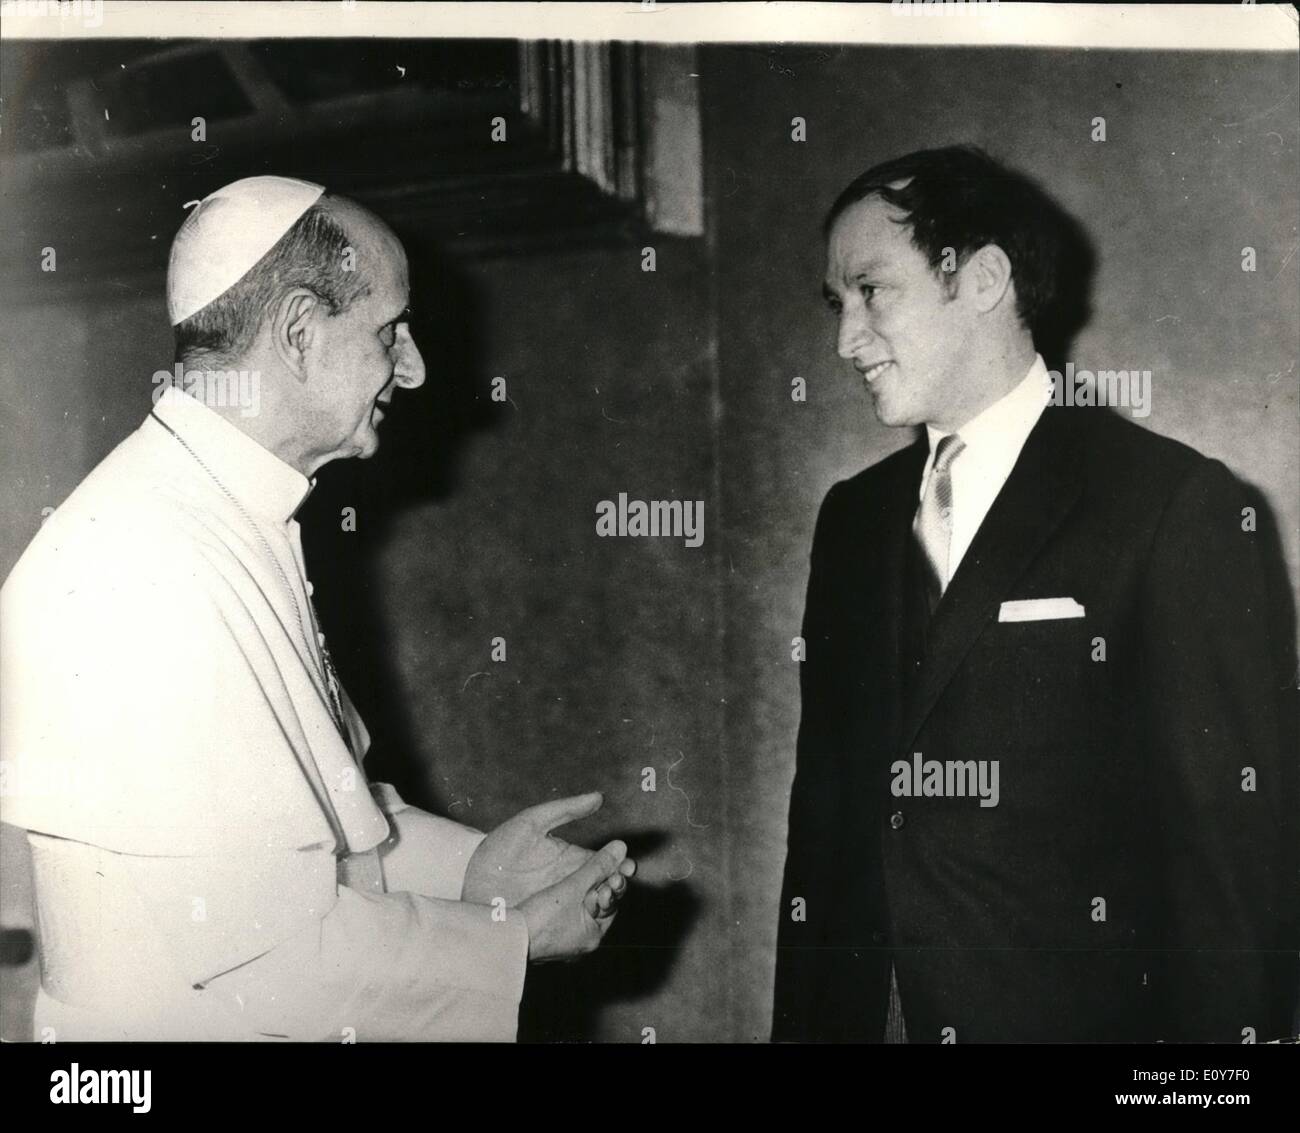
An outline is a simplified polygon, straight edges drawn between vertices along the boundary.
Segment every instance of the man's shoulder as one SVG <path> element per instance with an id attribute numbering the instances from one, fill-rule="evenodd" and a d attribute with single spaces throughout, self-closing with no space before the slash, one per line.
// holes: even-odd
<path id="1" fill-rule="evenodd" d="M 1141 467 L 1157 474 L 1183 475 L 1210 458 L 1188 444 L 1151 428 L 1114 410 L 1096 407 L 1049 407 L 1045 412 L 1045 419 L 1049 421 L 1059 418 L 1061 422 L 1073 428 L 1085 447 L 1086 454 L 1094 460 L 1113 461 Z"/>
<path id="2" fill-rule="evenodd" d="M 918 437 L 913 436 L 909 442 L 880 460 L 832 485 L 826 496 L 826 504 L 850 506 L 887 493 L 909 487 L 914 488 L 926 458 L 926 449 Z"/>
<path id="3" fill-rule="evenodd" d="M 1158 508 L 1161 502 L 1170 500 L 1190 483 L 1205 483 L 1221 488 L 1234 488 L 1238 481 L 1233 473 L 1219 460 L 1203 453 L 1193 446 L 1108 409 L 1049 407 L 1044 416 L 1048 426 L 1058 429 L 1063 440 L 1070 441 L 1081 471 L 1094 496 L 1128 500 L 1147 509 Z"/>
<path id="4" fill-rule="evenodd" d="M 1159 510 L 1162 501 L 1169 501 L 1190 483 L 1210 485 L 1211 489 L 1234 490 L 1238 481 L 1232 472 L 1220 461 L 1179 440 L 1106 408 L 1048 406 L 1034 429 L 1044 443 L 1037 450 L 1040 458 L 1066 462 L 1084 481 L 1094 502 L 1135 505 L 1147 510 Z M 827 522 L 886 501 L 900 499 L 917 490 L 928 449 L 919 437 L 866 468 L 833 484 L 823 500 L 822 512 Z"/>

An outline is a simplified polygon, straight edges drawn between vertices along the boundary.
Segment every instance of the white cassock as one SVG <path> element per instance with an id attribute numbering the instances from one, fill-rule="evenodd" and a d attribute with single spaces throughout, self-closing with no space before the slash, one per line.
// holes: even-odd
<path id="1" fill-rule="evenodd" d="M 389 785 L 368 783 L 359 764 L 370 744 L 364 724 L 341 688 L 334 708 L 294 515 L 312 487 L 305 478 L 201 403 L 175 390 L 102 462 L 46 522 L 0 592 L 0 820 L 28 830 L 34 863 L 42 972 L 35 1019 L 37 1039 L 51 1026 L 57 1039 L 513 1040 L 529 947 L 523 915 L 460 902 L 465 868 L 483 834 L 406 806 Z"/>

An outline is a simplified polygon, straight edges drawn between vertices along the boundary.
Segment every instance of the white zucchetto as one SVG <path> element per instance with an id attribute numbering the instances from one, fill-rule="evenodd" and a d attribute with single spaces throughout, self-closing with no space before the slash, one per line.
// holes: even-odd
<path id="1" fill-rule="evenodd" d="M 172 243 L 167 276 L 168 311 L 172 326 L 184 321 L 227 291 L 262 259 L 326 190 L 318 184 L 277 176 L 258 176 L 235 181 L 204 198 L 185 220 Z"/>

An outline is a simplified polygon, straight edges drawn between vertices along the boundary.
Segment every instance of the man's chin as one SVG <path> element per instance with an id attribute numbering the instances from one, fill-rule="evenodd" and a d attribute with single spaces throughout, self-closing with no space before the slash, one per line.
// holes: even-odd
<path id="1" fill-rule="evenodd" d="M 873 394 L 873 408 L 878 421 L 885 426 L 893 428 L 909 426 L 917 423 L 912 418 L 905 408 L 894 403 L 886 396 Z"/>

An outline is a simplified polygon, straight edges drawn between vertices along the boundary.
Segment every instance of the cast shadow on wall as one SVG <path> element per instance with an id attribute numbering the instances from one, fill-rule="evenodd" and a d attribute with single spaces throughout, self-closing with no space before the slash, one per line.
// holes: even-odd
<path id="1" fill-rule="evenodd" d="M 412 764 L 411 753 L 420 750 L 410 710 L 399 691 L 404 685 L 396 657 L 395 627 L 387 621 L 377 587 L 377 555 L 391 534 L 393 521 L 408 509 L 450 498 L 457 490 L 461 449 L 475 438 L 501 426 L 510 407 L 490 400 L 490 376 L 482 371 L 486 330 L 481 300 L 464 269 L 419 232 L 399 231 L 410 260 L 414 338 L 424 357 L 427 381 L 418 391 L 398 390 L 392 414 L 383 421 L 381 451 L 370 461 L 338 461 L 326 467 L 299 517 L 319 610 L 339 671 L 371 734 L 372 748 L 365 767 L 369 778 L 393 783 L 408 802 L 447 815 L 447 799 L 431 797 L 423 769 Z M 599 951 L 575 964 L 552 964 L 531 968 L 520 1016 L 520 1040 L 583 1041 L 597 1038 L 602 1005 L 650 994 L 664 983 L 698 913 L 699 899 L 688 883 L 659 886 L 635 884 Z M 618 831 L 634 857 L 643 858 L 668 843 L 663 831 Z M 356 508 L 357 533 L 343 531 L 341 517 L 345 507 Z"/>
<path id="2" fill-rule="evenodd" d="M 647 1001 L 667 982 L 677 955 L 699 916 L 701 902 L 695 890 L 684 880 L 663 885 L 634 884 L 599 949 L 578 962 L 535 966 L 530 970 L 521 1005 L 518 1038 L 520 1042 L 610 1041 L 640 1043 L 644 1040 L 640 1023 L 626 1034 L 612 1034 L 601 1028 L 601 1008 L 607 1004 L 633 999 Z M 667 839 L 660 831 L 621 833 L 633 857 L 641 861 L 667 844 Z M 661 1015 L 648 1008 L 644 1024 L 664 1030 Z"/>
<path id="3" fill-rule="evenodd" d="M 1044 186 L 1038 185 L 1053 211 L 1048 219 L 1055 245 L 1050 254 L 1056 268 L 1053 295 L 1033 325 L 1034 344 L 1050 371 L 1064 372 L 1066 361 L 1072 359 L 1074 340 L 1091 319 L 1093 311 L 1093 290 L 1097 267 L 1097 250 L 1082 223 L 1060 205 Z"/>
<path id="4" fill-rule="evenodd" d="M 392 410 L 382 424 L 380 450 L 372 459 L 337 461 L 325 467 L 300 515 L 305 552 L 316 590 L 315 601 L 344 683 L 366 722 L 373 742 L 365 765 L 370 778 L 392 782 L 409 802 L 439 810 L 440 799 L 421 798 L 423 777 L 406 759 L 419 748 L 409 713 L 398 691 L 403 684 L 395 659 L 395 627 L 387 622 L 377 588 L 376 557 L 391 535 L 394 519 L 408 509 L 447 498 L 455 491 L 459 450 L 474 436 L 497 426 L 485 379 L 479 373 L 481 321 L 477 299 L 464 273 L 431 242 L 401 231 L 410 258 L 412 334 L 424 357 L 427 378 L 420 390 L 396 390 Z M 345 530 L 346 509 L 353 509 L 353 530 Z"/>

